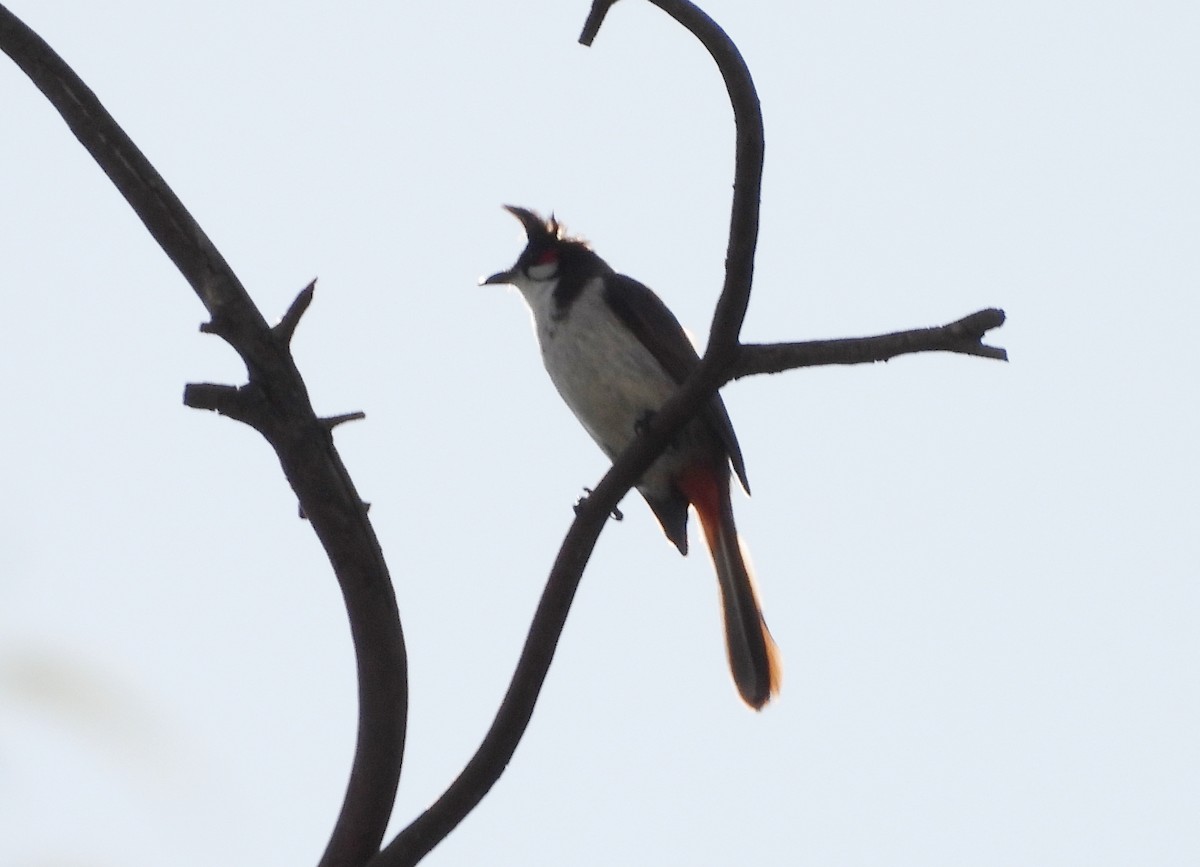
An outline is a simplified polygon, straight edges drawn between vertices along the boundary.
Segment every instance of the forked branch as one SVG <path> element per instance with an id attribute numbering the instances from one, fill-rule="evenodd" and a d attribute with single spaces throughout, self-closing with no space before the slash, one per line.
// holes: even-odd
<path id="1" fill-rule="evenodd" d="M 764 136 L 759 103 L 750 73 L 735 44 L 713 20 L 687 0 L 651 0 L 696 36 L 717 62 L 733 103 L 737 130 L 735 181 L 725 285 L 717 306 L 708 349 L 699 368 L 664 406 L 576 510 L 576 517 L 560 548 L 505 698 L 481 746 L 446 792 L 371 862 L 371 867 L 415 865 L 465 818 L 500 778 L 527 727 L 584 570 L 604 525 L 622 498 L 726 378 L 738 354 L 737 338 L 749 299 L 757 234 Z M 596 0 L 603 10 L 588 17 L 593 37 L 611 0 Z"/>

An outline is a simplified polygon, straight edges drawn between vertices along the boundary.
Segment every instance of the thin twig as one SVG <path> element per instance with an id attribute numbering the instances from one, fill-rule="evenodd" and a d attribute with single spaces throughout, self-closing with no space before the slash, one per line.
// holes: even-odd
<path id="1" fill-rule="evenodd" d="M 314 278 L 296 297 L 282 318 L 272 329 L 277 339 L 283 343 L 290 344 L 300 320 L 312 302 L 315 290 L 316 279 Z"/>
<path id="2" fill-rule="evenodd" d="M 358 410 L 353 412 L 333 416 L 320 418 L 319 422 L 325 429 L 330 430 L 342 424 L 354 421 L 362 420 L 366 418 L 366 413 Z"/>
<path id="3" fill-rule="evenodd" d="M 594 1 L 579 38 L 579 43 L 587 47 L 591 47 L 609 9 L 615 4 L 616 0 L 594 0 Z"/>

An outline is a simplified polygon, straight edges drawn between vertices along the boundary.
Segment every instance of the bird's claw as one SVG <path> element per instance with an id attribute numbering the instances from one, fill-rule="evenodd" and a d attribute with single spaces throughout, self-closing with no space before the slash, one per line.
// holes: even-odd
<path id="1" fill-rule="evenodd" d="M 593 492 L 592 488 L 584 487 L 585 494 L 577 500 L 572 508 L 577 516 L 587 499 Z M 624 517 L 622 511 L 617 507 L 614 506 L 610 514 L 613 519 L 617 521 L 622 521 Z"/>

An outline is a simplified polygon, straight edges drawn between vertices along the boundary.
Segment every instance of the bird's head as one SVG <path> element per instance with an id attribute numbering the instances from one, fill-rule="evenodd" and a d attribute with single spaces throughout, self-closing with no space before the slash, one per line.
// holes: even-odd
<path id="1" fill-rule="evenodd" d="M 582 239 L 571 237 L 553 215 L 545 220 L 532 210 L 506 204 L 505 209 L 520 221 L 526 232 L 527 244 L 512 268 L 492 275 L 481 281 L 482 284 L 511 284 L 519 287 L 550 283 L 558 279 L 563 270 L 581 266 L 592 260 L 600 261 Z"/>

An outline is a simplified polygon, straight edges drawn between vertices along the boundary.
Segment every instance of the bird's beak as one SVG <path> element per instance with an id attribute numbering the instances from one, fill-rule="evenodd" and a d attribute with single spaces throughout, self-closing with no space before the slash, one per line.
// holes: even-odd
<path id="1" fill-rule="evenodd" d="M 499 272 L 481 280 L 479 285 L 498 284 L 512 284 L 512 270 Z"/>

